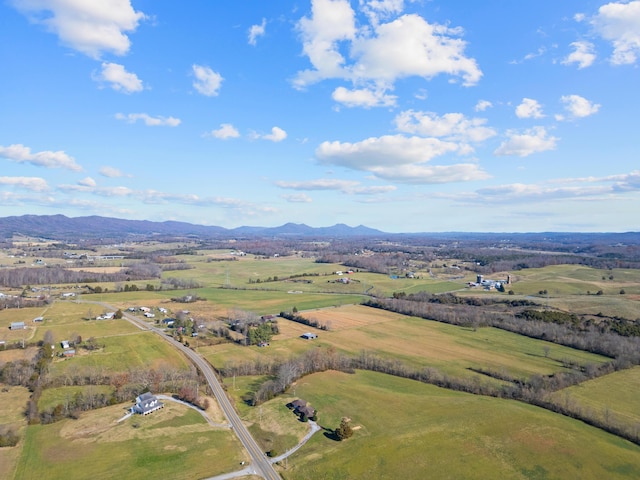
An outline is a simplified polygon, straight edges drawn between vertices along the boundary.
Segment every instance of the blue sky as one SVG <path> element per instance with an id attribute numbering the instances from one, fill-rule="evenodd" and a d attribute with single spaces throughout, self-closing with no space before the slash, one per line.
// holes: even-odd
<path id="1" fill-rule="evenodd" d="M 390 232 L 467 231 L 519 232 L 534 231 L 627 231 L 640 229 L 640 139 L 636 117 L 640 109 L 640 0 L 607 2 L 587 0 L 363 0 L 237 1 L 99 0 L 0 0 L 0 216 L 31 214 L 99 215 L 133 219 L 174 220 L 232 228 L 243 225 L 276 226 L 290 221 L 318 227 L 342 223 L 368 226 Z"/>

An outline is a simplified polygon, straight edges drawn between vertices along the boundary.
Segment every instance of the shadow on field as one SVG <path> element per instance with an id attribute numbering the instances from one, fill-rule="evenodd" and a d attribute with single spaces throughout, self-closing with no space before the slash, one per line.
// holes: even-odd
<path id="1" fill-rule="evenodd" d="M 331 429 L 324 427 L 320 427 L 324 430 L 323 435 L 327 438 L 334 441 L 339 442 L 340 440 L 333 429 Z"/>

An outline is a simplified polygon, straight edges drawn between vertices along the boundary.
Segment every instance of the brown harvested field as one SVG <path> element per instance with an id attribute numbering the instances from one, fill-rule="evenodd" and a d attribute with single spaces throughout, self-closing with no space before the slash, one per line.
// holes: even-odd
<path id="1" fill-rule="evenodd" d="M 74 271 L 82 271 L 92 273 L 116 273 L 121 271 L 123 267 L 111 266 L 105 267 L 75 267 L 67 268 L 67 270 Z"/>
<path id="2" fill-rule="evenodd" d="M 29 347 L 24 349 L 20 348 L 0 351 L 0 365 L 9 362 L 13 362 L 21 360 L 31 360 L 36 354 L 39 348 L 33 347 Z"/>
<path id="3" fill-rule="evenodd" d="M 357 328 L 370 325 L 392 321 L 403 318 L 403 315 L 390 312 L 379 309 L 375 309 L 358 305 L 350 305 L 336 308 L 328 308 L 311 311 L 306 311 L 301 314 L 311 320 L 317 320 L 320 325 L 329 325 L 329 330 L 333 331 Z"/>

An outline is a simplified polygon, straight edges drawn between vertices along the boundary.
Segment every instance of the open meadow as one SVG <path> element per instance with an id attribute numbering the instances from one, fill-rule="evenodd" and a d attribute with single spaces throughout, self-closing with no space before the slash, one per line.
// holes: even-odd
<path id="1" fill-rule="evenodd" d="M 526 379 L 535 374 L 547 375 L 562 371 L 569 371 L 565 365 L 572 364 L 602 363 L 611 359 L 597 355 L 489 327 L 475 329 L 462 327 L 407 316 L 359 305 L 342 307 L 301 312 L 304 317 L 331 324 L 331 330 L 325 331 L 284 319 L 278 319 L 279 334 L 272 339 L 269 347 L 244 347 L 227 343 L 200 348 L 201 353 L 216 367 L 220 368 L 230 361 L 241 361 L 261 357 L 265 359 L 286 359 L 291 355 L 318 347 L 333 348 L 351 356 L 357 356 L 364 351 L 390 359 L 397 359 L 412 367 L 435 367 L 444 373 L 459 378 L 475 378 L 479 381 L 492 381 L 488 377 L 474 372 L 470 369 L 488 369 L 509 374 L 514 377 Z M 302 339 L 301 335 L 306 332 L 318 333 L 318 338 L 313 340 Z"/>
<path id="2" fill-rule="evenodd" d="M 296 397 L 303 398 L 318 410 L 319 423 L 326 428 L 336 428 L 342 417 L 349 417 L 355 434 L 349 440 L 337 442 L 319 431 L 305 447 L 290 458 L 282 474 L 285 479 L 365 478 L 445 478 L 485 479 L 489 478 L 522 479 L 536 478 L 627 479 L 640 477 L 640 447 L 577 421 L 526 404 L 450 391 L 429 385 L 376 373 L 359 371 L 355 374 L 331 372 L 310 375 L 296 384 Z M 278 398 L 269 402 L 284 403 L 288 399 Z"/>
<path id="3" fill-rule="evenodd" d="M 593 411 L 598 419 L 612 423 L 622 423 L 633 427 L 640 433 L 640 367 L 636 366 L 630 369 L 623 370 L 564 389 L 554 393 L 550 396 L 555 402 Z"/>
<path id="4" fill-rule="evenodd" d="M 83 478 L 108 479 L 116 478 L 143 479 L 154 477 L 191 480 L 236 470 L 240 462 L 247 459 L 237 438 L 229 428 L 212 427 L 200 414 L 185 406 L 168 401 L 164 408 L 144 417 L 136 416 L 117 422 L 126 412 L 126 406 L 117 405 L 83 413 L 78 420 L 65 420 L 49 425 L 29 427 L 21 457 L 14 478 L 19 479 L 65 478 L 70 480 Z"/>
<path id="5" fill-rule="evenodd" d="M 12 429 L 23 439 L 26 429 L 26 420 L 24 416 L 25 406 L 29 398 L 30 394 L 27 388 L 19 386 L 11 386 L 0 383 L 0 427 Z M 0 478 L 5 479 L 11 478 L 16 465 L 22 451 L 23 442 L 19 442 L 17 446 L 0 448 Z"/>

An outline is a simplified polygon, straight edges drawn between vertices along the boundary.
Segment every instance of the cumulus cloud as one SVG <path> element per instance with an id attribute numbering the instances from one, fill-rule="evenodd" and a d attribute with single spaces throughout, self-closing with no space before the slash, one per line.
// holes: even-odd
<path id="1" fill-rule="evenodd" d="M 613 51 L 610 60 L 613 65 L 635 64 L 640 53 L 640 0 L 635 0 L 628 2 L 611 2 L 601 6 L 595 16 L 591 19 L 591 23 L 597 33 L 604 39 L 610 41 L 613 45 Z"/>
<path id="2" fill-rule="evenodd" d="M 358 181 L 334 179 L 317 179 L 313 180 L 293 182 L 279 181 L 275 185 L 285 189 L 309 191 L 338 191 L 346 194 L 365 195 L 372 195 L 390 192 L 396 190 L 396 187 L 391 185 L 383 186 L 363 186 Z"/>
<path id="3" fill-rule="evenodd" d="M 78 180 L 78 185 L 89 187 L 93 187 L 97 186 L 97 185 L 96 181 L 92 178 L 91 177 L 87 177 L 83 179 L 79 181 Z"/>
<path id="4" fill-rule="evenodd" d="M 316 156 L 321 163 L 340 166 L 355 170 L 370 172 L 376 177 L 386 180 L 420 184 L 441 183 L 483 179 L 489 176 L 474 164 L 428 167 L 423 164 L 436 157 L 449 153 L 462 153 L 463 147 L 454 142 L 443 141 L 437 138 L 409 137 L 402 135 L 388 135 L 380 137 L 373 137 L 356 143 L 324 142 L 316 149 Z"/>
<path id="5" fill-rule="evenodd" d="M 591 42 L 583 41 L 577 41 L 570 44 L 575 50 L 562 60 L 562 64 L 567 65 L 577 64 L 579 70 L 592 65 L 596 58 L 594 51 L 594 46 Z"/>
<path id="6" fill-rule="evenodd" d="M 377 89 L 392 89 L 395 81 L 404 77 L 417 76 L 429 79 L 441 74 L 462 79 L 463 85 L 475 85 L 483 75 L 475 60 L 464 55 L 466 43 L 459 38 L 462 32 L 461 28 L 452 28 L 446 25 L 431 24 L 419 15 L 413 14 L 402 15 L 390 21 L 382 20 L 402 12 L 403 2 L 395 0 L 359 2 L 370 23 L 357 28 L 355 19 L 356 15 L 348 0 L 313 0 L 311 16 L 300 19 L 297 26 L 301 37 L 304 52 L 314 68 L 298 72 L 293 81 L 295 88 L 303 88 L 325 79 L 340 79 L 351 82 L 360 89 L 362 85 L 372 84 L 371 92 Z M 349 51 L 349 58 L 342 54 Z"/>
<path id="7" fill-rule="evenodd" d="M 193 64 L 192 69 L 193 75 L 195 76 L 195 80 L 193 83 L 193 87 L 201 94 L 207 96 L 217 96 L 219 92 L 223 78 L 220 74 L 214 71 L 208 66 Z"/>
<path id="8" fill-rule="evenodd" d="M 63 44 L 88 56 L 97 59 L 105 52 L 121 55 L 125 54 L 129 51 L 131 43 L 127 34 L 135 31 L 140 21 L 145 18 L 144 13 L 135 11 L 129 0 L 101 0 L 97 2 L 60 0 L 11 0 L 11 3 L 34 23 L 43 25 L 51 32 L 57 35 Z"/>
<path id="9" fill-rule="evenodd" d="M 252 25 L 249 30 L 248 39 L 248 43 L 255 46 L 257 43 L 257 38 L 263 36 L 265 33 L 266 23 L 266 19 L 263 17 L 261 25 Z"/>
<path id="10" fill-rule="evenodd" d="M 300 193 L 296 194 L 289 194 L 281 195 L 281 199 L 282 198 L 288 202 L 293 203 L 310 203 L 313 201 L 312 198 L 307 195 L 303 193 Z"/>
<path id="11" fill-rule="evenodd" d="M 181 120 L 174 117 L 165 117 L 161 116 L 153 117 L 145 113 L 134 113 L 125 115 L 121 113 L 117 113 L 115 116 L 116 119 L 125 121 L 129 123 L 135 123 L 140 119 L 146 126 L 166 126 L 175 127 L 181 124 Z"/>
<path id="12" fill-rule="evenodd" d="M 116 178 L 125 177 L 126 175 L 116 168 L 108 166 L 104 166 L 99 170 L 100 175 L 110 178 Z"/>
<path id="13" fill-rule="evenodd" d="M 515 111 L 517 118 L 543 118 L 542 107 L 536 100 L 528 98 L 523 98 L 522 103 L 517 106 Z"/>
<path id="14" fill-rule="evenodd" d="M 527 130 L 523 133 L 519 133 L 514 130 L 508 130 L 506 134 L 508 139 L 500 145 L 494 152 L 495 155 L 504 156 L 516 156 L 525 157 L 532 154 L 555 149 L 558 138 L 549 136 L 544 127 L 536 127 Z"/>
<path id="15" fill-rule="evenodd" d="M 601 105 L 593 103 L 585 98 L 578 95 L 567 95 L 561 97 L 561 101 L 564 105 L 565 108 L 572 118 L 583 118 L 597 113 Z"/>
<path id="16" fill-rule="evenodd" d="M 237 138 L 241 135 L 236 128 L 232 124 L 222 123 L 219 128 L 210 132 L 205 135 L 210 136 L 216 138 L 224 140 L 231 138 Z"/>
<path id="17" fill-rule="evenodd" d="M 394 120 L 399 131 L 412 134 L 416 134 L 424 136 L 442 137 L 452 140 L 458 140 L 476 142 L 481 142 L 496 135 L 495 130 L 485 126 L 487 119 L 475 118 L 470 119 L 459 113 L 449 113 L 439 116 L 433 112 L 424 112 L 410 110 L 399 113 Z"/>
<path id="18" fill-rule="evenodd" d="M 492 102 L 485 100 L 479 100 L 477 104 L 475 105 L 474 110 L 478 112 L 487 110 L 489 108 L 493 107 L 493 106 Z"/>
<path id="19" fill-rule="evenodd" d="M 49 189 L 47 183 L 44 179 L 37 177 L 16 177 L 0 176 L 0 185 L 4 185 L 13 186 L 34 191 L 44 191 Z"/>
<path id="20" fill-rule="evenodd" d="M 339 87 L 334 90 L 332 96 L 333 100 L 348 107 L 362 107 L 366 108 L 382 106 L 386 107 L 395 105 L 397 97 L 392 95 L 387 95 L 384 90 L 379 89 L 375 90 L 367 88 L 350 90 L 344 87 Z"/>
<path id="21" fill-rule="evenodd" d="M 62 168 L 74 171 L 81 171 L 82 167 L 76 163 L 73 158 L 62 151 L 44 151 L 32 153 L 30 148 L 20 144 L 13 144 L 6 147 L 0 145 L 0 157 L 19 163 L 28 163 L 36 166 L 50 168 Z"/>
<path id="22" fill-rule="evenodd" d="M 270 134 L 259 135 L 255 135 L 255 138 L 258 138 L 275 142 L 279 142 L 283 140 L 287 137 L 287 132 L 282 129 L 276 126 L 274 126 L 271 130 Z"/>
<path id="23" fill-rule="evenodd" d="M 144 87 L 142 82 L 135 73 L 127 72 L 124 66 L 119 64 L 104 62 L 101 66 L 101 72 L 93 74 L 93 80 L 100 82 L 105 82 L 109 84 L 111 88 L 117 91 L 129 94 L 142 91 Z"/>

